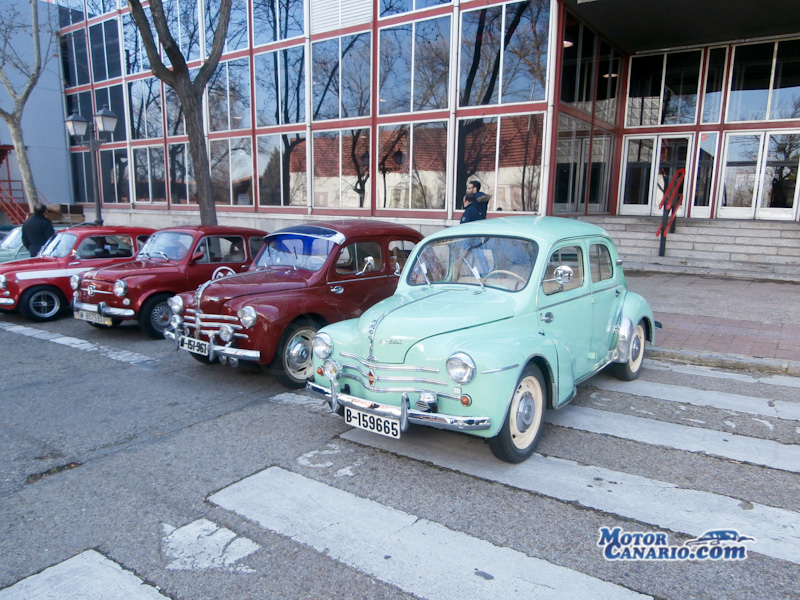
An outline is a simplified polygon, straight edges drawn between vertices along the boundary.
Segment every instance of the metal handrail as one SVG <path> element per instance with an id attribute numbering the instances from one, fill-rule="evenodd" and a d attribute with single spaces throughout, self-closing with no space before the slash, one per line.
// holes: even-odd
<path id="1" fill-rule="evenodd" d="M 662 220 L 655 235 L 660 237 L 659 257 L 665 256 L 667 232 L 674 233 L 675 229 L 675 221 L 678 209 L 682 203 L 683 195 L 680 191 L 681 185 L 685 176 L 685 168 L 677 169 L 665 191 L 659 206 L 662 210 Z"/>

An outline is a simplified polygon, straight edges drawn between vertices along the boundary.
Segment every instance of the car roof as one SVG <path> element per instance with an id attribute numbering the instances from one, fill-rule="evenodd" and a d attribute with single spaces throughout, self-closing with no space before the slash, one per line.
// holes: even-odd
<path id="1" fill-rule="evenodd" d="M 447 238 L 460 235 L 481 235 L 521 237 L 533 239 L 543 245 L 550 245 L 562 239 L 591 236 L 602 236 L 610 238 L 605 230 L 593 224 L 570 218 L 537 216 L 519 216 L 517 217 L 500 217 L 470 222 L 441 230 L 428 237 L 432 239 Z"/>
<path id="2" fill-rule="evenodd" d="M 165 228 L 157 231 L 167 231 L 186 232 L 191 233 L 200 232 L 204 235 L 229 235 L 233 234 L 250 235 L 255 235 L 266 236 L 267 232 L 259 229 L 236 226 L 216 225 L 199 225 L 195 226 L 188 225 L 184 226 L 178 226 Z"/>
<path id="3" fill-rule="evenodd" d="M 156 231 L 152 228 L 133 226 L 110 226 L 104 225 L 102 226 L 92 224 L 88 225 L 81 225 L 73 226 L 62 231 L 68 232 L 83 233 L 90 235 L 106 235 L 118 233 L 126 233 L 132 235 L 136 235 L 145 234 L 150 235 Z"/>
<path id="4" fill-rule="evenodd" d="M 304 224 L 293 225 L 274 232 L 272 234 L 283 233 L 290 233 L 323 234 L 322 229 L 341 233 L 348 237 L 379 235 L 409 235 L 423 238 L 422 234 L 417 230 L 405 225 L 372 219 L 346 219 L 342 220 L 316 221 Z"/>

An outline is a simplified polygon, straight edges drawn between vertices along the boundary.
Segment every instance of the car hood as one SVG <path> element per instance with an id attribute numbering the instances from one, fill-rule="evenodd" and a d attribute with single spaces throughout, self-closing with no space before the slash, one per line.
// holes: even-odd
<path id="1" fill-rule="evenodd" d="M 377 362 L 401 363 L 409 349 L 417 343 L 427 338 L 506 319 L 514 315 L 515 302 L 508 293 L 486 290 L 476 294 L 473 287 L 438 289 L 432 288 L 410 294 L 397 294 L 375 305 L 360 317 L 357 324 L 361 341 L 360 354 L 364 356 L 373 356 Z"/>
<path id="2" fill-rule="evenodd" d="M 47 270 L 63 266 L 64 259 L 48 257 L 33 257 L 30 258 L 12 261 L 0 264 L 0 273 L 5 273 L 25 271 Z"/>
<path id="3" fill-rule="evenodd" d="M 261 269 L 230 276 L 207 282 L 197 289 L 201 292 L 200 309 L 204 313 L 214 314 L 219 313 L 221 306 L 232 299 L 241 299 L 258 295 L 304 288 L 307 284 L 310 272 L 302 269 L 295 270 L 279 269 Z"/>
<path id="4" fill-rule="evenodd" d="M 90 277 L 96 280 L 110 282 L 114 282 L 120 279 L 133 275 L 146 273 L 149 276 L 180 273 L 185 269 L 182 264 L 160 260 L 134 260 L 131 261 L 105 267 L 87 274 L 85 279 Z"/>

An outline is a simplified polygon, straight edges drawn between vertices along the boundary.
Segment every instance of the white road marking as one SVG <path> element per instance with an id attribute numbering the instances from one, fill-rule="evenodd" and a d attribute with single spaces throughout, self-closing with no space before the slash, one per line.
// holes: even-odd
<path id="1" fill-rule="evenodd" d="M 698 390 L 690 387 L 673 385 L 639 380 L 624 382 L 601 376 L 597 376 L 589 380 L 586 384 L 606 391 L 621 392 L 628 394 L 693 405 L 710 407 L 790 420 L 800 420 L 800 403 L 796 403 L 708 390 Z"/>
<path id="2" fill-rule="evenodd" d="M 83 339 L 66 336 L 26 326 L 13 324 L 0 321 L 0 328 L 15 334 L 22 335 L 66 346 L 78 350 L 89 352 L 96 352 L 107 358 L 133 365 L 140 364 L 154 359 L 134 352 L 116 349 L 93 343 Z"/>
<path id="3" fill-rule="evenodd" d="M 210 501 L 279 534 L 284 535 L 365 573 L 428 600 L 478 598 L 594 598 L 642 598 L 646 597 L 624 588 L 507 548 L 497 547 L 488 542 L 276 467 L 271 467 L 222 490 L 211 497 Z M 435 556 L 435 560 L 420 559 Z"/>
<path id="4" fill-rule="evenodd" d="M 132 573 L 123 569 L 116 563 L 106 558 L 94 550 L 89 550 L 17 583 L 0 591 L 0 600 L 120 600 L 169 600 L 153 587 L 146 584 Z"/>
<path id="5" fill-rule="evenodd" d="M 482 439 L 419 427 L 409 429 L 399 441 L 356 429 L 341 435 L 343 439 L 385 450 L 442 467 L 540 494 L 566 502 L 576 502 L 588 508 L 602 511 L 696 537 L 713 528 L 734 529 L 757 540 L 755 552 L 800 564 L 800 514 L 791 511 L 743 501 L 739 499 L 701 491 L 680 488 L 673 484 L 598 467 L 581 465 L 573 461 L 534 454 L 529 460 L 517 465 L 501 463 L 489 451 Z"/>
<path id="6" fill-rule="evenodd" d="M 172 560 L 167 566 L 167 570 L 192 570 L 199 571 L 211 569 L 222 569 L 234 572 L 253 573 L 254 569 L 235 563 L 258 550 L 260 546 L 247 538 L 241 537 L 229 530 L 205 519 L 199 519 L 183 527 L 177 529 L 167 524 L 162 525 L 165 535 L 162 541 L 164 554 Z"/>
<path id="7" fill-rule="evenodd" d="M 665 422 L 578 406 L 568 406 L 558 411 L 549 411 L 545 416 L 549 423 L 569 428 L 692 452 L 697 452 L 778 469 L 800 473 L 800 445 L 790 445 L 713 430 Z"/>

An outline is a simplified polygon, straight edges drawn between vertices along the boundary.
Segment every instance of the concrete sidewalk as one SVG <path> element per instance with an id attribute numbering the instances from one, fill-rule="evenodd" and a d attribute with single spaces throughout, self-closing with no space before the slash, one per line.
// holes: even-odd
<path id="1" fill-rule="evenodd" d="M 625 273 L 629 289 L 643 295 L 652 306 L 656 319 L 662 323 L 662 329 L 656 332 L 656 344 L 647 350 L 648 356 L 719 367 L 773 372 L 800 376 L 800 284 L 659 273 Z"/>

